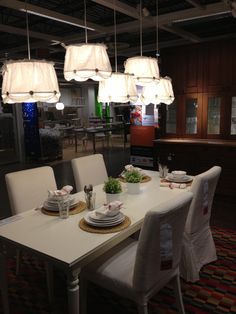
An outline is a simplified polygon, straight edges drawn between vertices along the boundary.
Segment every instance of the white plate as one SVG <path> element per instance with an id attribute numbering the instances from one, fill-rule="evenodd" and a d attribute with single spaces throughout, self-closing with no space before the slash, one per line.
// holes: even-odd
<path id="1" fill-rule="evenodd" d="M 117 215 L 113 216 L 108 216 L 102 217 L 102 218 L 96 215 L 95 212 L 90 212 L 89 215 L 89 219 L 95 222 L 111 222 L 116 221 L 120 219 L 124 216 L 123 213 L 119 212 Z"/>
<path id="2" fill-rule="evenodd" d="M 44 208 L 51 211 L 59 211 L 58 204 L 56 201 L 45 201 L 43 205 Z M 73 199 L 71 204 L 70 205 L 70 209 L 76 206 L 79 202 L 79 200 Z"/>
<path id="3" fill-rule="evenodd" d="M 169 175 L 165 178 L 169 181 L 177 183 L 183 183 L 190 182 L 194 179 L 192 178 L 194 177 L 186 175 L 181 178 L 176 178 L 171 175 Z"/>
<path id="4" fill-rule="evenodd" d="M 85 218 L 86 223 L 92 226 L 99 227 L 108 227 L 117 225 L 124 221 L 125 217 L 124 214 L 120 213 L 122 214 L 120 218 L 114 221 L 105 221 L 107 222 L 101 221 L 96 221 L 96 222 L 90 219 L 90 214 L 89 212 L 86 216 L 85 214 L 84 220 Z"/>

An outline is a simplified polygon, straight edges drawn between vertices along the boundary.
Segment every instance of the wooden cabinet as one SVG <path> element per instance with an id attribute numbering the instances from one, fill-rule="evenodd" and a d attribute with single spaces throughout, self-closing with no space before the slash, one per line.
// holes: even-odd
<path id="1" fill-rule="evenodd" d="M 168 165 L 170 171 L 178 169 L 179 170 L 184 170 L 191 175 L 196 175 L 207 170 L 216 165 L 223 167 L 219 183 L 217 187 L 217 192 L 218 196 L 231 202 L 236 203 L 235 195 L 236 177 L 236 143 L 232 141 L 215 140 L 187 139 L 160 139 L 154 141 L 154 167 L 157 171 L 159 161 Z"/>
<path id="2" fill-rule="evenodd" d="M 197 44 L 176 48 L 174 54 L 173 49 L 162 52 L 163 60 L 162 67 L 162 71 L 173 78 L 173 87 L 175 96 L 176 116 L 176 133 L 169 132 L 168 128 L 164 128 L 164 137 L 174 137 L 203 138 L 236 139 L 236 134 L 231 134 L 231 126 L 235 119 L 232 115 L 232 97 L 236 96 L 235 89 L 236 91 L 236 39 Z M 162 113 L 168 119 L 168 113 Z M 162 109 L 166 111 L 166 105 Z M 173 125 L 173 115 L 171 124 Z M 167 124 L 171 122 L 167 120 Z"/>

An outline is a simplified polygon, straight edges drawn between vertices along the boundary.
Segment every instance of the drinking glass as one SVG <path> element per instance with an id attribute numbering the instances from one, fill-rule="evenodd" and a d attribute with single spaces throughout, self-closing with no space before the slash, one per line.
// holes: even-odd
<path id="1" fill-rule="evenodd" d="M 159 174 L 160 178 L 165 178 L 168 174 L 169 169 L 168 168 L 166 165 L 159 164 Z"/>
<path id="2" fill-rule="evenodd" d="M 71 202 L 71 199 L 69 195 L 65 195 L 67 196 L 61 196 L 58 201 L 59 213 L 60 218 L 65 219 L 69 217 L 69 210 Z"/>

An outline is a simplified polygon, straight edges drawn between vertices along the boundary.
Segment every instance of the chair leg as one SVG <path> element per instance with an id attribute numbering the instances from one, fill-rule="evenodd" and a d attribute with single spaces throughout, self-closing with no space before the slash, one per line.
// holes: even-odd
<path id="1" fill-rule="evenodd" d="M 138 313 L 141 314 L 148 314 L 148 308 L 147 303 L 142 305 L 138 304 Z"/>
<path id="2" fill-rule="evenodd" d="M 21 257 L 21 251 L 22 250 L 18 249 L 16 251 L 16 275 L 19 275 L 20 271 L 20 267 Z"/>
<path id="3" fill-rule="evenodd" d="M 5 261 L 5 257 L 4 255 L 0 255 L 0 276 L 1 284 L 0 282 L 1 293 L 3 308 L 3 314 L 8 314 L 10 313 L 9 309 L 8 294 L 7 276 L 7 273 Z"/>
<path id="4" fill-rule="evenodd" d="M 79 285 L 79 297 L 80 301 L 79 302 L 80 310 L 80 314 L 86 314 L 87 312 L 87 297 L 88 281 L 86 279 L 82 278 L 80 278 Z"/>
<path id="5" fill-rule="evenodd" d="M 48 296 L 49 304 L 52 305 L 53 305 L 54 301 L 54 279 L 53 266 L 49 263 L 45 262 L 46 275 L 47 283 Z"/>
<path id="6" fill-rule="evenodd" d="M 174 280 L 174 289 L 176 300 L 177 305 L 178 309 L 178 312 L 182 314 L 185 314 L 185 312 L 182 296 L 180 280 L 179 274 L 178 276 L 177 274 L 173 280 Z"/>

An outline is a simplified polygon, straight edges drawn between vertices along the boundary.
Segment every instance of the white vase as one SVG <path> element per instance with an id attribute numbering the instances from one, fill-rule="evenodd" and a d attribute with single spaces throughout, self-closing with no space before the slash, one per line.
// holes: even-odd
<path id="1" fill-rule="evenodd" d="M 120 197 L 121 193 L 112 194 L 108 193 L 106 193 L 106 197 L 107 203 L 109 203 L 115 201 L 120 200 Z"/>
<path id="2" fill-rule="evenodd" d="M 140 183 L 131 183 L 127 182 L 126 185 L 127 183 L 127 190 L 128 194 L 139 194 L 140 192 Z"/>

